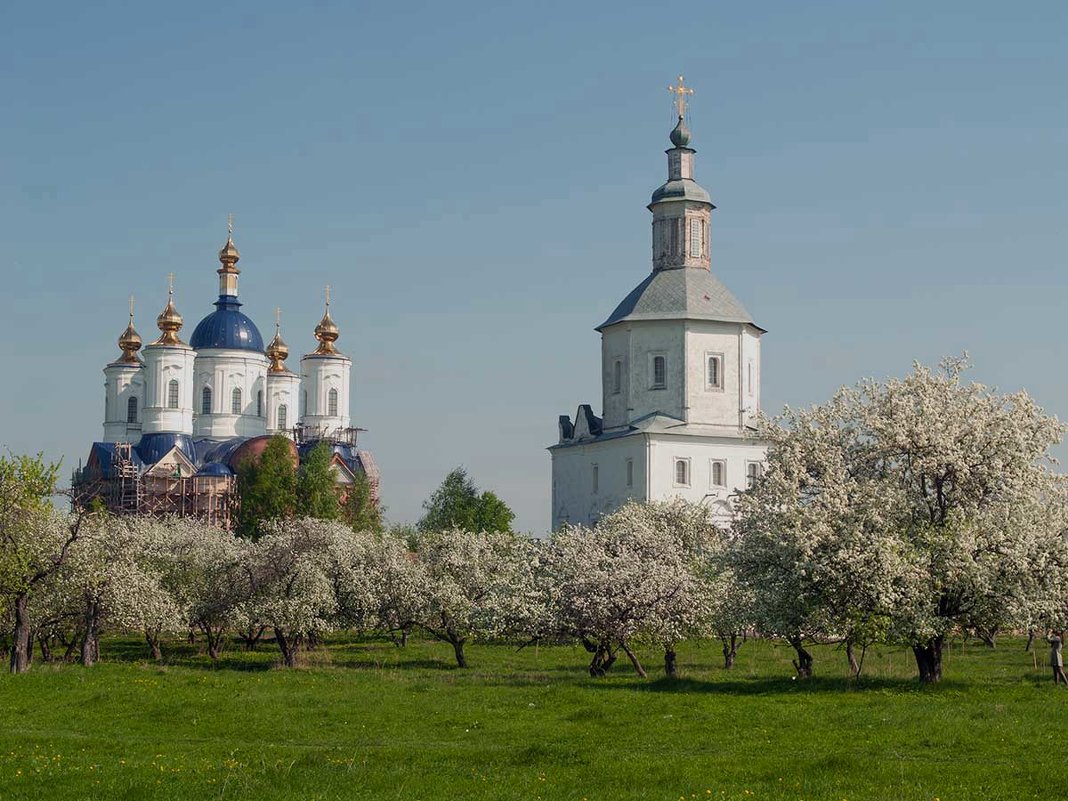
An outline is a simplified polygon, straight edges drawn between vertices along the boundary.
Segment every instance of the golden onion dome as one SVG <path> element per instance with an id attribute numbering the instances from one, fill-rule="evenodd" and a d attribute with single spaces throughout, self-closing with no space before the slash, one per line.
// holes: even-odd
<path id="1" fill-rule="evenodd" d="M 329 306 L 327 306 L 326 312 L 321 320 L 315 329 L 315 337 L 320 343 L 315 352 L 317 354 L 328 354 L 333 355 L 339 353 L 334 345 L 339 336 L 339 330 L 337 325 L 333 321 L 329 311 Z"/>
<path id="2" fill-rule="evenodd" d="M 173 285 L 169 290 L 167 305 L 157 318 L 157 325 L 162 335 L 152 344 L 171 345 L 183 345 L 177 334 L 182 327 L 184 320 L 177 310 L 173 302 Z"/>
<path id="3" fill-rule="evenodd" d="M 226 243 L 220 250 L 218 255 L 219 261 L 228 267 L 232 267 L 236 262 L 240 260 L 240 254 L 233 241 L 232 236 L 232 229 Z"/>
<path id="4" fill-rule="evenodd" d="M 290 353 L 287 344 L 282 339 L 280 335 L 280 324 L 276 322 L 276 333 L 266 350 L 266 354 L 271 362 L 268 370 L 272 373 L 286 373 L 287 369 L 284 363 Z"/>
<path id="5" fill-rule="evenodd" d="M 127 328 L 123 331 L 118 340 L 118 344 L 122 352 L 121 362 L 132 363 L 140 363 L 137 353 L 143 345 L 142 339 L 134 327 L 133 322 L 133 314 L 131 310 Z"/>

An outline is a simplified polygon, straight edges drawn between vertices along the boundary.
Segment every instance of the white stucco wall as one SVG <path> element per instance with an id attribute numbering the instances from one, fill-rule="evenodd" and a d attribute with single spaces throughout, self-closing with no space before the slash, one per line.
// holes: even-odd
<path id="1" fill-rule="evenodd" d="M 266 408 L 266 380 L 268 361 L 266 356 L 252 351 L 220 349 L 204 349 L 197 353 L 194 370 L 195 374 L 193 401 L 193 430 L 195 436 L 222 440 L 236 436 L 251 437 L 265 434 L 267 417 L 257 414 L 257 393 L 264 392 L 263 412 Z M 212 388 L 212 412 L 204 415 L 201 407 L 202 393 L 205 386 Z M 234 387 L 241 389 L 241 414 L 232 414 L 232 395 Z"/>
<path id="2" fill-rule="evenodd" d="M 648 477 L 646 467 L 646 443 L 643 435 L 632 435 L 613 439 L 594 441 L 550 450 L 552 462 L 552 526 L 554 530 L 565 523 L 591 525 L 601 516 L 620 507 L 629 499 L 646 500 Z M 633 479 L 630 486 L 627 482 L 627 459 L 633 462 Z M 595 492 L 593 474 L 593 465 L 597 465 L 597 486 Z"/>
<path id="3" fill-rule="evenodd" d="M 105 409 L 102 442 L 137 442 L 141 433 L 141 413 L 143 405 L 143 366 L 139 363 L 115 362 L 105 366 Z M 127 423 L 128 402 L 130 397 L 136 397 L 138 406 L 137 423 Z"/>
<path id="4" fill-rule="evenodd" d="M 184 345 L 153 345 L 145 346 L 142 352 L 144 361 L 144 407 L 142 415 L 142 434 L 161 432 L 193 434 L 193 394 L 195 351 Z M 172 380 L 178 381 L 178 408 L 169 408 L 169 385 Z"/>
<path id="5" fill-rule="evenodd" d="M 268 373 L 266 381 L 267 387 L 267 433 L 272 434 L 277 433 L 281 430 L 278 425 L 279 419 L 279 406 L 286 405 L 286 412 L 285 429 L 290 430 L 297 426 L 299 422 L 300 384 L 300 376 L 290 372 L 284 373 Z"/>
<path id="6" fill-rule="evenodd" d="M 309 428 L 328 431 L 350 427 L 351 421 L 349 409 L 350 393 L 351 359 L 341 355 L 334 356 L 310 354 L 301 358 L 301 391 L 306 394 L 306 400 L 301 416 L 302 425 Z M 332 388 L 338 391 L 337 415 L 329 415 L 329 393 Z"/>

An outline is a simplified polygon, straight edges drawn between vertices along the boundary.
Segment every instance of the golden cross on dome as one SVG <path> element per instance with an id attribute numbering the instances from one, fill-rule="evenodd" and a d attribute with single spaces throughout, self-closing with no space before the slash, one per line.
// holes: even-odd
<path id="1" fill-rule="evenodd" d="M 684 85 L 684 76 L 678 75 L 678 85 L 668 87 L 668 91 L 675 95 L 674 102 L 679 118 L 685 117 L 686 105 L 686 97 L 694 94 L 694 89 Z"/>
<path id="2" fill-rule="evenodd" d="M 129 315 L 132 322 L 132 320 L 134 315 L 134 311 L 135 297 L 131 294 L 128 299 L 129 303 Z"/>
<path id="3" fill-rule="evenodd" d="M 276 333 L 279 331 L 282 311 L 280 307 L 276 307 L 275 311 L 276 323 Z"/>
<path id="4" fill-rule="evenodd" d="M 229 212 L 228 217 L 228 237 L 232 239 L 233 225 L 233 214 Z"/>
<path id="5" fill-rule="evenodd" d="M 173 296 L 174 286 L 174 273 L 169 271 L 168 276 L 168 291 L 169 297 Z"/>
<path id="6" fill-rule="evenodd" d="M 325 302 L 327 307 L 329 308 L 330 304 L 331 286 L 326 284 L 325 289 Z"/>

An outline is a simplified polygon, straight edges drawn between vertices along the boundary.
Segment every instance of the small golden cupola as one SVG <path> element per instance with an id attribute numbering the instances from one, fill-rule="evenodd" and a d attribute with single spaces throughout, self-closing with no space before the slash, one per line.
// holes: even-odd
<path id="1" fill-rule="evenodd" d="M 315 329 L 315 337 L 320 342 L 313 354 L 320 355 L 340 355 L 334 344 L 339 336 L 339 331 L 330 314 L 330 288 L 328 285 L 325 290 L 325 314 Z"/>
<path id="2" fill-rule="evenodd" d="M 288 347 L 280 335 L 280 326 L 281 308 L 276 309 L 276 332 L 274 337 L 266 349 L 266 354 L 270 360 L 270 365 L 267 372 L 274 373 L 287 373 L 288 371 L 284 362 L 288 358 L 289 352 Z"/>
<path id="3" fill-rule="evenodd" d="M 152 344 L 165 345 L 183 345 L 177 333 L 182 328 L 184 320 L 175 307 L 173 301 L 173 273 L 168 275 L 169 285 L 167 305 L 157 318 L 157 325 L 162 335 Z"/>
<path id="4" fill-rule="evenodd" d="M 238 293 L 238 278 L 240 271 L 235 265 L 240 259 L 240 254 L 233 241 L 233 224 L 232 215 L 228 215 L 228 239 L 218 255 L 219 260 L 222 266 L 217 270 L 220 278 L 219 296 L 236 297 Z"/>
<path id="5" fill-rule="evenodd" d="M 136 330 L 133 323 L 134 307 L 134 299 L 131 295 L 129 302 L 130 306 L 128 325 L 117 341 L 122 353 L 122 355 L 119 361 L 126 363 L 140 363 L 140 359 L 137 353 L 141 348 L 143 343 L 142 339 Z"/>

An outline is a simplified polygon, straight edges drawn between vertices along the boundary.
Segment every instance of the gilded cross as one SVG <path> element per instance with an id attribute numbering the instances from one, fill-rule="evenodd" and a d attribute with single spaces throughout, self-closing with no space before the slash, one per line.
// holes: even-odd
<path id="1" fill-rule="evenodd" d="M 232 213 L 228 213 L 228 237 L 232 238 L 233 226 L 233 217 Z"/>
<path id="2" fill-rule="evenodd" d="M 131 294 L 128 299 L 129 303 L 129 312 L 130 320 L 132 321 L 134 315 L 134 311 L 135 297 Z"/>
<path id="3" fill-rule="evenodd" d="M 685 117 L 686 105 L 686 97 L 694 93 L 693 89 L 684 85 L 684 79 L 681 74 L 678 78 L 678 85 L 668 87 L 668 91 L 672 93 L 675 97 L 673 102 L 676 107 L 679 118 Z"/>
<path id="4" fill-rule="evenodd" d="M 174 285 L 174 273 L 169 271 L 168 276 L 168 291 L 169 297 L 173 297 Z"/>
<path id="5" fill-rule="evenodd" d="M 331 289 L 330 285 L 325 285 L 325 298 L 326 306 L 329 307 L 330 305 L 330 299 Z"/>
<path id="6" fill-rule="evenodd" d="M 280 307 L 276 307 L 275 311 L 276 321 L 276 334 L 280 330 L 280 326 L 281 316 L 282 311 Z"/>

